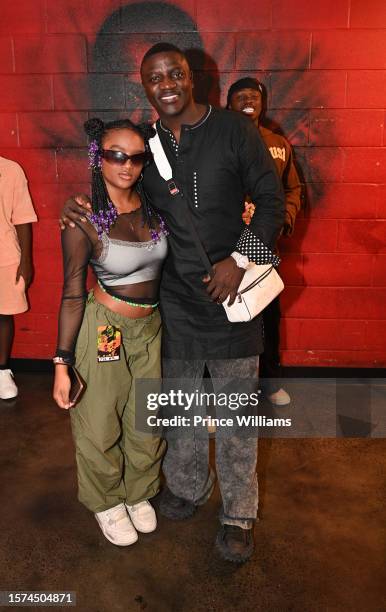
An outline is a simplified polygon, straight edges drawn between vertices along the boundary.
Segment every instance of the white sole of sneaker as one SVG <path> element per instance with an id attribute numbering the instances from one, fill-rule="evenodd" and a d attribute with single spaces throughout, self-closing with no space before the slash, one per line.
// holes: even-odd
<path id="1" fill-rule="evenodd" d="M 156 530 L 157 526 L 153 527 L 155 528 L 147 529 L 141 529 L 137 527 L 135 527 L 138 532 L 143 534 L 150 533 L 154 532 Z"/>
<path id="2" fill-rule="evenodd" d="M 18 394 L 16 393 L 17 394 L 6 395 L 2 395 L 0 396 L 0 400 L 9 400 L 17 398 Z"/>
<path id="3" fill-rule="evenodd" d="M 269 400 L 272 405 L 277 406 L 285 406 L 290 404 L 291 403 L 291 399 L 290 401 L 285 401 L 279 402 L 281 401 L 275 401 Z"/>

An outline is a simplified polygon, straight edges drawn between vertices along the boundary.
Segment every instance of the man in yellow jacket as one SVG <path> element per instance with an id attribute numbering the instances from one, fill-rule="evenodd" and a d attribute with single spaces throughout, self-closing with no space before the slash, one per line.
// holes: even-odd
<path id="1" fill-rule="evenodd" d="M 301 202 L 301 185 L 295 165 L 291 146 L 284 137 L 260 125 L 260 119 L 263 108 L 263 96 L 264 90 L 262 84 L 254 78 L 246 77 L 234 82 L 229 89 L 227 97 L 227 108 L 245 114 L 255 123 L 274 161 L 279 175 L 282 181 L 285 194 L 285 221 L 282 232 L 283 236 L 289 236 L 293 233 L 296 216 L 300 208 Z M 281 373 L 279 348 L 280 340 L 280 303 L 278 297 L 263 311 L 264 333 L 264 354 L 260 356 L 260 374 L 266 395 L 271 402 L 276 405 L 287 405 L 290 401 L 290 396 L 280 385 L 280 377 Z M 245 223 L 249 224 L 254 211 L 254 204 L 246 202 L 243 217 Z"/>

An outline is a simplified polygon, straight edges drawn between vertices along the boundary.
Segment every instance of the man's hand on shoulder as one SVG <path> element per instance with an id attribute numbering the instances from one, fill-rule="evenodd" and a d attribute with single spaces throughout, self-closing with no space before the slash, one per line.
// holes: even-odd
<path id="1" fill-rule="evenodd" d="M 75 221 L 87 222 L 86 213 L 92 210 L 90 199 L 86 194 L 79 194 L 69 198 L 65 203 L 61 213 L 61 216 L 59 220 L 59 225 L 61 230 L 65 230 L 66 226 L 75 227 Z"/>
<path id="2" fill-rule="evenodd" d="M 229 305 L 233 304 L 235 300 L 238 288 L 246 270 L 237 266 L 235 260 L 231 257 L 227 257 L 227 258 L 213 265 L 214 273 L 212 277 L 208 275 L 203 278 L 203 282 L 207 284 L 207 291 L 213 301 L 220 303 L 224 302 L 230 296 Z"/>

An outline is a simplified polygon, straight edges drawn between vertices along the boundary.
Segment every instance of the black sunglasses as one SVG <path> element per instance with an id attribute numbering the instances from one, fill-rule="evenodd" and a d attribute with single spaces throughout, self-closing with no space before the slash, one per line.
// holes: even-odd
<path id="1" fill-rule="evenodd" d="M 147 162 L 150 162 L 152 158 L 152 154 L 150 151 L 146 151 L 132 155 L 128 155 L 120 151 L 112 150 L 108 150 L 102 149 L 101 153 L 101 157 L 105 159 L 109 163 L 120 165 L 124 165 L 129 159 L 133 165 L 143 165 Z"/>

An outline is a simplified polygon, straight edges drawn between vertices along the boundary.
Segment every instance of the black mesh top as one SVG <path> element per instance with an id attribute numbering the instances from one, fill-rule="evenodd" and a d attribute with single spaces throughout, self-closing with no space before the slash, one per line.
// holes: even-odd
<path id="1" fill-rule="evenodd" d="M 164 236 L 155 244 L 151 239 L 150 228 L 144 220 L 141 207 L 133 212 L 120 214 L 110 230 L 108 238 L 105 234 L 99 240 L 97 232 L 91 222 L 84 223 L 78 222 L 75 228 L 66 228 L 62 233 L 62 243 L 64 278 L 62 298 L 59 315 L 58 338 L 56 355 L 64 358 L 71 364 L 74 360 L 74 349 L 83 317 L 87 293 L 86 288 L 88 265 L 92 265 L 98 278 L 106 260 L 106 239 L 112 245 L 128 246 L 125 284 L 103 285 L 107 292 L 118 297 L 140 303 L 151 304 L 157 301 L 158 295 L 162 261 L 166 256 L 166 240 Z M 127 283 L 131 276 L 137 281 L 139 277 L 137 253 L 140 251 L 141 276 L 148 279 L 141 282 Z M 143 264 L 146 258 L 149 265 Z M 157 230 L 158 225 L 154 224 Z"/>

